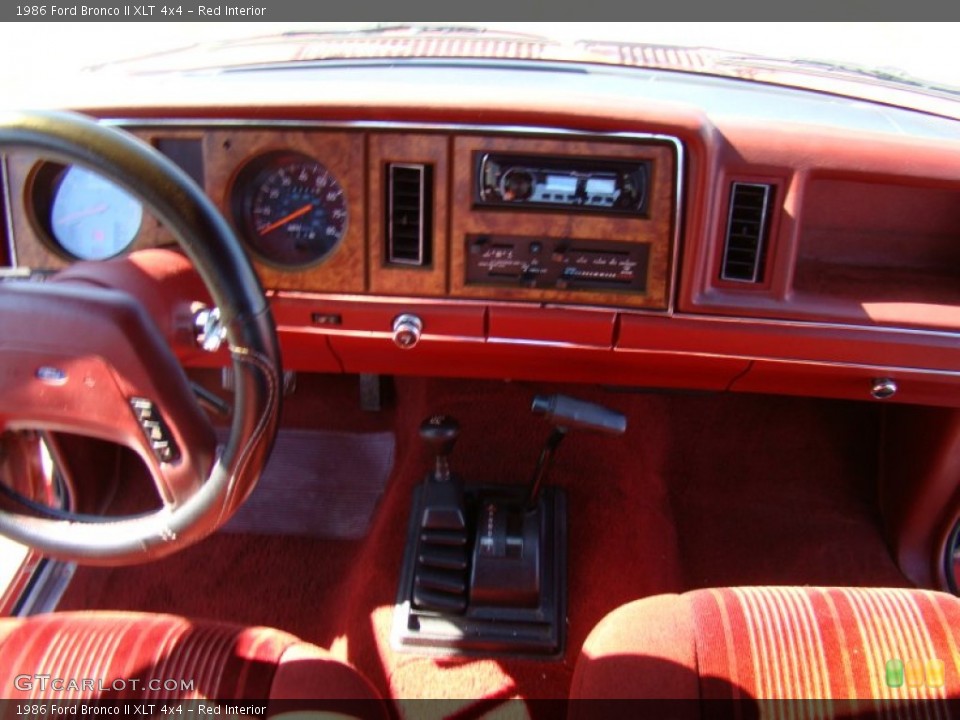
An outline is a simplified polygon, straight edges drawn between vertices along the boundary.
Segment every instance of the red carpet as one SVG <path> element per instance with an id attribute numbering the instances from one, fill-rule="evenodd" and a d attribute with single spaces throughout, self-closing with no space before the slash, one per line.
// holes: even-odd
<path id="1" fill-rule="evenodd" d="M 358 410 L 355 380 L 348 378 L 305 378 L 284 411 L 286 425 L 357 432 L 394 428 L 397 434 L 397 464 L 368 536 L 357 542 L 250 536 L 216 536 L 175 557 L 149 566 L 112 570 L 81 568 L 61 605 L 62 609 L 119 608 L 172 612 L 276 626 L 338 651 L 369 677 L 382 693 L 399 698 L 566 698 L 576 653 L 591 628 L 611 609 L 642 596 L 697 587 L 742 584 L 906 585 L 883 544 L 874 507 L 874 464 L 878 435 L 878 409 L 870 405 L 799 399 L 728 395 L 700 396 L 619 393 L 590 388 L 472 381 L 397 379 L 394 400 L 386 411 L 372 416 Z M 569 647 L 562 662 L 493 659 L 443 660 L 393 652 L 387 643 L 412 489 L 425 472 L 429 460 L 415 433 L 421 420 L 431 413 L 447 413 L 460 420 L 462 435 L 451 462 L 467 482 L 526 483 L 550 426 L 528 412 L 534 393 L 558 391 L 603 403 L 629 415 L 629 430 L 621 439 L 573 431 L 557 453 L 552 480 L 567 489 L 569 503 Z"/>

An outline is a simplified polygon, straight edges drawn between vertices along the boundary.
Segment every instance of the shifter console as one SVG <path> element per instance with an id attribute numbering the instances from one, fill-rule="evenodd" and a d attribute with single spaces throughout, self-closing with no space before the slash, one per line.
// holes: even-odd
<path id="1" fill-rule="evenodd" d="M 524 505 L 509 501 L 499 502 L 492 498 L 486 498 L 477 512 L 477 526 L 472 556 L 470 592 L 472 602 L 493 607 L 537 608 L 541 593 L 541 561 L 542 549 L 547 539 L 542 537 L 540 531 L 545 526 L 539 505 L 529 512 Z"/>
<path id="2" fill-rule="evenodd" d="M 474 653 L 558 656 L 564 651 L 566 610 L 566 505 L 564 491 L 544 483 L 554 452 L 570 428 L 585 428 L 620 434 L 627 428 L 624 416 L 599 406 L 558 395 L 535 397 L 532 408 L 555 425 L 541 454 L 529 485 L 466 485 L 451 471 L 449 458 L 460 429 L 454 419 L 441 416 L 431 417 L 421 425 L 420 436 L 435 452 L 434 466 L 414 494 L 408 537 L 394 617 L 393 640 L 395 647 L 435 653 Z"/>

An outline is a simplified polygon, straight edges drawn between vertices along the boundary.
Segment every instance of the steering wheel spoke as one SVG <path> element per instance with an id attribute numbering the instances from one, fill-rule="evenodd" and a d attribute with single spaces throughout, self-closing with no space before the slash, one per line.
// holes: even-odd
<path id="1" fill-rule="evenodd" d="M 0 343 L 0 365 L 5 371 L 0 380 L 0 415 L 9 429 L 38 429 L 93 437 L 132 447 L 147 464 L 160 496 L 166 505 L 178 506 L 197 491 L 212 467 L 216 443 L 214 431 L 195 401 L 190 384 L 155 324 L 132 297 L 122 292 L 93 287 L 50 284 L 0 286 L 0 313 L 4 318 L 4 335 Z M 48 340 L 36 337 L 39 326 Z"/>
<path id="2" fill-rule="evenodd" d="M 274 324 L 260 284 L 233 231 L 195 183 L 175 165 L 147 145 L 126 134 L 75 114 L 47 113 L 0 114 L 0 152 L 29 149 L 49 159 L 90 168 L 138 197 L 177 239 L 187 258 L 154 254 L 156 262 L 192 264 L 191 271 L 177 275 L 195 300 L 210 300 L 220 311 L 235 377 L 234 417 L 229 437 L 219 453 L 213 428 L 198 404 L 190 384 L 170 345 L 177 330 L 153 291 L 129 284 L 104 281 L 108 274 L 67 271 L 50 283 L 0 283 L 0 430 L 33 429 L 77 434 L 116 442 L 134 449 L 147 465 L 164 507 L 150 515 L 92 520 L 79 514 L 56 520 L 0 510 L 0 533 L 59 558 L 104 565 L 140 562 L 171 553 L 221 527 L 253 489 L 273 444 L 279 412 L 279 351 Z"/>
<path id="3" fill-rule="evenodd" d="M 213 449 L 210 444 L 211 438 L 207 435 L 204 447 L 197 447 L 196 438 L 184 438 L 182 442 L 189 443 L 183 448 L 170 429 L 160 408 L 147 398 L 138 396 L 130 399 L 130 406 L 142 432 L 137 449 L 147 466 L 155 488 L 164 505 L 174 507 L 182 504 L 197 491 L 205 478 L 214 455 Z M 195 471 L 200 467 L 207 467 L 206 472 L 200 473 Z"/>

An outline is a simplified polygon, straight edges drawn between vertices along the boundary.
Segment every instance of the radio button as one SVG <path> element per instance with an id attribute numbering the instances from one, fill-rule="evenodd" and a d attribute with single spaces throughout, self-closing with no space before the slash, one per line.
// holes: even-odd
<path id="1" fill-rule="evenodd" d="M 471 254 L 478 254 L 482 253 L 484 249 L 487 245 L 490 240 L 486 237 L 479 237 L 471 242 L 469 246 L 469 250 Z"/>

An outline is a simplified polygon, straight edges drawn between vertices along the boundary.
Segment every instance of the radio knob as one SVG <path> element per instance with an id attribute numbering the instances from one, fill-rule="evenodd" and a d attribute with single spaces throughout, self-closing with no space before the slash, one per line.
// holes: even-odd
<path id="1" fill-rule="evenodd" d="M 522 170 L 515 170 L 511 169 L 505 174 L 502 181 L 502 195 L 505 201 L 521 201 L 529 199 L 533 193 L 536 181 L 530 173 Z"/>
<path id="2" fill-rule="evenodd" d="M 410 349 L 416 346 L 421 339 L 423 326 L 422 320 L 417 316 L 413 314 L 401 314 L 394 319 L 392 327 L 394 343 L 401 349 Z"/>

